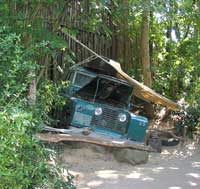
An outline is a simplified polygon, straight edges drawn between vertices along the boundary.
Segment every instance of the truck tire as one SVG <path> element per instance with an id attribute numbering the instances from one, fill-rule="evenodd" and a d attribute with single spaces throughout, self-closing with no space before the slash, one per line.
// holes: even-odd
<path id="1" fill-rule="evenodd" d="M 179 144 L 180 140 L 178 139 L 172 138 L 168 138 L 170 139 L 162 139 L 162 145 L 165 146 L 175 146 Z"/>

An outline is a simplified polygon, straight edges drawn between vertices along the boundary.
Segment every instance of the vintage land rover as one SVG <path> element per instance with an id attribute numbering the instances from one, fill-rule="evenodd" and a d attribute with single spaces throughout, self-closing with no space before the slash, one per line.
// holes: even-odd
<path id="1" fill-rule="evenodd" d="M 69 80 L 71 81 L 71 85 L 66 92 L 66 94 L 70 100 L 68 106 L 69 124 L 75 127 L 83 128 L 86 127 L 96 132 L 116 137 L 125 138 L 140 142 L 144 142 L 145 134 L 146 130 L 148 126 L 148 120 L 144 117 L 137 116 L 129 111 L 130 106 L 130 102 L 133 91 L 133 87 L 125 81 L 109 76 L 95 73 L 90 70 L 86 68 L 79 67 L 75 67 L 75 69 L 71 69 L 69 73 Z"/>
<path id="2" fill-rule="evenodd" d="M 146 132 L 148 127 L 148 119 L 144 117 L 136 115 L 131 111 L 133 102 L 132 100 L 134 96 L 147 101 L 161 103 L 159 104 L 165 105 L 172 109 L 177 109 L 177 105 L 171 101 L 154 92 L 154 91 L 131 78 L 121 70 L 119 63 L 104 58 L 94 57 L 72 67 L 71 68 L 68 73 L 67 78 L 70 82 L 70 86 L 62 91 L 67 100 L 67 104 L 65 109 L 67 120 L 66 124 L 76 128 L 87 129 L 94 133 L 122 140 L 134 141 L 134 142 L 143 144 L 145 141 Z"/>

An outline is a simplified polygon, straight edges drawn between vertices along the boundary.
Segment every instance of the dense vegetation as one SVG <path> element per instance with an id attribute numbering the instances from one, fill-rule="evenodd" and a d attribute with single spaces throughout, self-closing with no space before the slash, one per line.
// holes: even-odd
<path id="1" fill-rule="evenodd" d="M 0 140 L 0 188 L 6 189 L 7 188 L 19 189 L 36 188 L 59 188 L 74 188 L 71 175 L 64 175 L 68 177 L 64 178 L 63 171 L 58 167 L 55 159 L 53 158 L 54 154 L 47 151 L 41 143 L 40 144 L 34 135 L 39 129 L 39 125 L 41 124 L 43 116 L 42 108 L 49 107 L 45 104 L 35 105 L 30 105 L 26 97 L 28 87 L 32 78 L 29 71 L 35 69 L 35 65 L 26 56 L 26 51 L 21 42 L 21 37 L 8 28 L 10 27 L 2 26 L 0 28 L 0 50 L 1 54 L 0 59 L 0 73 L 1 77 L 0 80 L 1 84 L 0 93 Z"/>
<path id="2" fill-rule="evenodd" d="M 4 0 L 0 2 L 0 181 L 0 188 L 73 188 L 70 175 L 65 183 L 61 178 L 59 170 L 48 163 L 50 155 L 35 138 L 34 134 L 38 129 L 39 124 L 48 118 L 48 114 L 54 106 L 62 104 L 57 94 L 59 86 L 69 66 L 91 55 L 76 44 L 66 34 L 75 36 L 98 53 L 121 62 L 122 67 L 131 75 L 140 81 L 152 87 L 158 92 L 174 100 L 184 99 L 187 114 L 184 124 L 194 127 L 200 126 L 199 116 L 200 112 L 200 40 L 199 36 L 200 28 L 200 2 L 196 0 L 169 0 L 165 1 L 159 0 L 150 1 L 130 0 L 79 0 L 69 1 L 61 0 L 57 1 L 51 0 L 15 0 L 11 1 Z M 57 71 L 63 69 L 64 75 Z"/>

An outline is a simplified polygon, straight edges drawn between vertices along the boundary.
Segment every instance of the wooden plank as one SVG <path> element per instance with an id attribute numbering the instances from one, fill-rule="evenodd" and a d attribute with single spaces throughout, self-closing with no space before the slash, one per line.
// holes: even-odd
<path id="1" fill-rule="evenodd" d="M 156 152 L 151 147 L 125 139 L 118 139 L 114 138 L 104 135 L 98 133 L 94 133 L 94 132 L 87 136 L 83 135 L 81 131 L 83 131 L 84 130 L 78 129 L 81 132 L 77 132 L 77 130 L 74 133 L 74 128 L 72 131 L 66 134 L 62 134 L 44 133 L 39 133 L 35 136 L 40 140 L 46 142 L 52 142 L 56 143 L 66 141 L 79 142 L 83 142 L 98 145 L 106 147 L 125 148 L 133 149 L 141 151 Z"/>
<path id="2" fill-rule="evenodd" d="M 54 143 L 66 141 L 81 142 L 89 143 L 106 147 L 124 148 L 128 148 L 137 150 L 142 151 L 155 152 L 154 150 L 146 146 L 139 145 L 131 143 L 126 142 L 122 143 L 118 143 L 114 141 L 104 141 L 86 136 L 75 136 L 68 134 L 49 134 L 41 133 L 36 135 L 39 140 L 47 142 L 56 142 Z"/>
<path id="3" fill-rule="evenodd" d="M 122 70 L 117 72 L 134 87 L 134 95 L 141 99 L 146 100 L 152 102 L 156 104 L 159 104 L 165 106 L 170 109 L 175 111 L 179 111 L 180 109 L 178 105 L 178 104 L 155 92 L 155 91 L 132 78 L 124 72 Z"/>

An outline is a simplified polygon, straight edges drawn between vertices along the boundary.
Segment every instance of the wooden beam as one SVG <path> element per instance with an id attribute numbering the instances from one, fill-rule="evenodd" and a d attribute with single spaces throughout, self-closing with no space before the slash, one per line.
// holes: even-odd
<path id="1" fill-rule="evenodd" d="M 52 142 L 56 143 L 64 141 L 81 142 L 83 142 L 98 145 L 106 147 L 125 148 L 127 148 L 141 151 L 156 152 L 151 147 L 140 144 L 135 143 L 131 141 L 125 140 L 111 140 L 104 138 L 95 138 L 91 136 L 86 136 L 79 134 L 59 134 L 43 133 L 39 133 L 35 136 L 40 140 L 46 142 Z"/>

